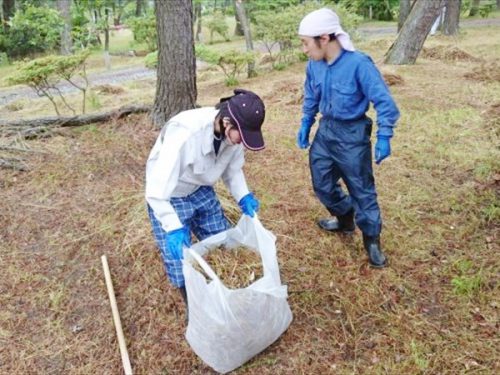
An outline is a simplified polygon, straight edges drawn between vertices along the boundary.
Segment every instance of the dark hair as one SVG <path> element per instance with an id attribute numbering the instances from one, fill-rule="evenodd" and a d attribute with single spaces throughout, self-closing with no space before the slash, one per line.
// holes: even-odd
<path id="1" fill-rule="evenodd" d="M 317 36 L 313 37 L 313 38 L 317 46 L 319 47 L 319 41 L 321 37 L 322 36 Z M 329 41 L 332 41 L 336 39 L 336 37 L 334 33 L 332 33 L 328 35 L 329 37 Z"/>
<path id="2" fill-rule="evenodd" d="M 228 117 L 230 118 L 230 122 L 234 125 L 229 113 L 228 106 L 228 99 L 230 98 L 222 98 L 220 102 L 215 105 L 215 109 L 219 110 L 218 114 L 219 118 L 219 123 L 220 131 L 223 138 L 225 135 L 225 131 L 226 127 L 225 127 L 223 122 L 223 118 Z"/>

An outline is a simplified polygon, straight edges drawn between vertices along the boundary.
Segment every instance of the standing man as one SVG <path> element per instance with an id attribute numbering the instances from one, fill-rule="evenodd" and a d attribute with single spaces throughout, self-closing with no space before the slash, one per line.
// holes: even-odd
<path id="1" fill-rule="evenodd" d="M 149 217 L 152 225 L 155 239 L 161 253 L 167 275 L 173 285 L 178 288 L 187 306 L 187 298 L 182 268 L 183 248 L 191 245 L 191 232 L 199 240 L 228 229 L 230 225 L 212 186 L 221 178 L 245 215 L 253 217 L 259 206 L 259 202 L 248 189 L 242 168 L 244 164 L 244 148 L 254 151 L 263 150 L 264 144 L 261 128 L 265 117 L 265 107 L 259 96 L 250 91 L 237 89 L 234 96 L 221 99 L 217 107 L 206 107 L 184 111 L 171 118 L 163 128 L 148 158 L 146 169 L 146 198 Z"/>
<path id="2" fill-rule="evenodd" d="M 318 112 L 322 114 L 317 132 L 309 152 L 310 166 L 313 188 L 318 198 L 334 218 L 318 220 L 318 224 L 322 229 L 332 232 L 351 234 L 355 229 L 354 218 L 363 235 L 363 242 L 372 266 L 378 268 L 386 267 L 387 261 L 380 246 L 380 236 L 382 224 L 373 175 L 370 137 L 372 129 L 372 120 L 366 116 L 370 102 L 373 103 L 377 116 L 377 141 L 375 147 L 375 163 L 379 164 L 390 155 L 390 140 L 393 135 L 393 130 L 399 117 L 399 111 L 380 73 L 369 56 L 356 51 L 347 33 L 341 28 L 338 16 L 331 9 L 323 8 L 310 13 L 303 18 L 299 27 L 299 33 L 304 51 L 310 59 L 307 65 L 304 91 L 303 116 L 297 138 L 298 145 L 302 150 L 309 147 L 309 134 Z M 350 193 L 345 194 L 338 182 L 341 177 Z"/>

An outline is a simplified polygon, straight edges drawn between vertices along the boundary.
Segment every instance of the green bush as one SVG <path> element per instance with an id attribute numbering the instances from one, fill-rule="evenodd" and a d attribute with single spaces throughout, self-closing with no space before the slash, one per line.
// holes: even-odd
<path id="1" fill-rule="evenodd" d="M 29 5 L 22 9 L 17 10 L 14 15 L 8 23 L 9 25 L 8 34 L 4 36 L 2 44 L 10 57 L 20 57 L 55 50 L 60 44 L 60 36 L 64 23 L 56 10 L 45 7 L 37 7 Z"/>
<path id="2" fill-rule="evenodd" d="M 4 66 L 9 65 L 9 60 L 6 52 L 0 52 L 0 66 Z"/>
<path id="3" fill-rule="evenodd" d="M 302 18 L 308 13 L 325 5 L 325 3 L 309 3 L 301 4 L 296 6 L 288 7 L 279 12 L 266 11 L 256 12 L 255 17 L 257 26 L 254 31 L 255 39 L 263 42 L 272 58 L 273 48 L 276 44 L 280 46 L 280 51 L 294 49 L 299 45 L 298 26 Z M 331 8 L 336 11 L 340 18 L 343 29 L 349 33 L 353 32 L 361 20 L 359 16 L 348 12 L 344 7 L 336 6 Z"/>
<path id="4" fill-rule="evenodd" d="M 74 49 L 84 49 L 93 46 L 99 45 L 98 32 L 97 28 L 95 24 L 91 23 L 86 15 L 86 8 L 82 5 L 77 4 L 79 3 L 74 3 L 71 9 L 72 25 L 71 32 Z"/>
<path id="5" fill-rule="evenodd" d="M 156 68 L 158 64 L 158 51 L 154 51 L 145 56 L 145 61 L 144 59 L 145 65 L 146 67 L 152 69 L 156 69 Z"/>
<path id="6" fill-rule="evenodd" d="M 195 47 L 195 53 L 197 58 L 201 60 L 210 64 L 214 65 L 218 64 L 220 57 L 218 53 L 213 50 L 202 44 L 196 44 Z"/>
<path id="7" fill-rule="evenodd" d="M 75 113 L 75 110 L 68 104 L 60 90 L 58 90 L 57 85 L 60 80 L 65 80 L 73 86 L 82 92 L 82 113 L 85 113 L 85 106 L 87 89 L 89 84 L 86 73 L 86 61 L 91 52 L 83 50 L 81 53 L 69 56 L 60 56 L 51 55 L 18 64 L 16 73 L 7 78 L 8 83 L 13 85 L 20 84 L 24 84 L 30 87 L 41 97 L 47 97 L 53 105 L 57 115 L 61 115 L 53 94 L 57 93 L 66 107 Z"/>
<path id="8" fill-rule="evenodd" d="M 226 21 L 225 17 L 223 13 L 219 11 L 215 11 L 208 21 L 206 25 L 210 32 L 210 43 L 213 43 L 213 38 L 214 34 L 218 34 L 223 37 L 225 41 L 229 41 L 229 34 L 228 36 L 229 27 Z"/>
<path id="9" fill-rule="evenodd" d="M 153 51 L 158 48 L 157 43 L 156 19 L 155 15 L 153 13 L 140 17 L 135 17 L 128 20 L 127 23 L 130 27 L 133 33 L 135 41 L 141 43 L 146 43 L 147 47 L 149 51 Z"/>
<path id="10" fill-rule="evenodd" d="M 486 18 L 489 17 L 490 13 L 493 12 L 495 5 L 492 3 L 488 4 L 486 4 L 479 7 L 479 13 L 482 18 Z"/>
<path id="11" fill-rule="evenodd" d="M 221 54 L 217 64 L 221 69 L 226 77 L 225 82 L 227 86 L 234 86 L 238 84 L 237 76 L 242 72 L 249 63 L 255 62 L 255 56 L 253 52 L 240 52 L 235 50 L 231 50 Z"/>
<path id="12" fill-rule="evenodd" d="M 399 5 L 399 0 L 383 0 L 385 1 L 377 0 L 340 0 L 339 4 L 343 7 L 347 9 L 350 13 L 354 13 L 365 17 L 366 18 L 370 18 L 370 10 L 372 19 L 384 21 L 392 21 L 397 13 Z M 343 19 L 341 16 L 341 22 Z"/>

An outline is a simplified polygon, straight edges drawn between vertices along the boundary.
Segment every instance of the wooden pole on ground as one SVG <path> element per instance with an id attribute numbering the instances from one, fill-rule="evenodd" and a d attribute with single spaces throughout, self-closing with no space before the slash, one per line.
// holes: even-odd
<path id="1" fill-rule="evenodd" d="M 104 254 L 101 258 L 104 271 L 106 284 L 110 301 L 112 312 L 114 322 L 118 339 L 122 362 L 124 370 L 126 375 L 132 375 L 132 370 L 127 349 L 123 332 L 120 319 L 110 273 L 106 256 Z"/>

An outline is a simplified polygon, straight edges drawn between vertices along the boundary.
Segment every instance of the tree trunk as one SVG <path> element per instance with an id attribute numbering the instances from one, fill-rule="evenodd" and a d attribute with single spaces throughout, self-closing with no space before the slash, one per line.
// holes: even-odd
<path id="1" fill-rule="evenodd" d="M 472 3 L 471 8 L 469 14 L 469 16 L 473 16 L 477 15 L 479 10 L 480 0 L 473 0 Z"/>
<path id="2" fill-rule="evenodd" d="M 136 0 L 136 6 L 135 15 L 136 17 L 140 17 L 142 15 L 143 9 L 143 0 Z"/>
<path id="3" fill-rule="evenodd" d="M 71 6 L 71 0 L 57 0 L 57 8 L 61 16 L 64 20 L 64 27 L 61 33 L 61 55 L 70 55 L 72 46 L 71 30 L 72 26 L 71 14 L 70 10 Z"/>
<path id="4" fill-rule="evenodd" d="M 235 28 L 234 32 L 235 36 L 244 36 L 244 32 L 242 24 L 238 15 L 238 11 L 236 5 L 233 3 L 235 14 Z"/>
<path id="5" fill-rule="evenodd" d="M 410 13 L 412 7 L 411 0 L 400 0 L 399 9 L 398 28 L 397 27 L 398 32 L 400 31 L 406 19 Z"/>
<path id="6" fill-rule="evenodd" d="M 171 0 L 167 1 L 155 0 L 156 25 L 158 38 L 158 59 L 156 93 L 154 105 L 151 116 L 155 125 L 161 127 L 169 118 L 182 111 L 195 108 L 197 96 L 196 79 L 196 63 L 194 49 L 194 41 L 192 23 L 192 2 L 184 0 Z"/>
<path id="7" fill-rule="evenodd" d="M 426 38 L 434 22 L 442 8 L 445 0 L 417 0 L 414 5 L 396 40 L 392 45 L 386 54 L 385 63 L 398 65 L 415 63 L 416 59 L 422 48 Z"/>
<path id="8" fill-rule="evenodd" d="M 460 14 L 461 0 L 447 0 L 445 7 L 445 16 L 442 28 L 443 35 L 453 36 L 458 35 L 459 29 L 459 22 Z"/>
<path id="9" fill-rule="evenodd" d="M 500 10 L 500 0 L 496 0 L 497 9 Z"/>
<path id="10" fill-rule="evenodd" d="M 242 0 L 234 0 L 235 9 L 239 19 L 240 19 L 244 34 L 246 43 L 246 47 L 247 51 L 253 51 L 253 44 L 252 40 L 250 27 L 247 16 L 246 17 L 245 7 Z M 255 64 L 253 61 L 252 63 L 248 63 L 247 74 L 248 78 L 256 76 L 255 68 Z"/>
<path id="11" fill-rule="evenodd" d="M 195 38 L 198 43 L 200 41 L 200 37 L 202 30 L 202 5 L 200 2 L 196 2 L 195 7 L 195 9 L 196 31 Z"/>
<path id="12" fill-rule="evenodd" d="M 8 26 L 7 22 L 8 22 L 10 18 L 14 15 L 15 11 L 15 0 L 3 0 L 2 5 L 3 22 L 4 30 L 7 30 Z"/>
<path id="13" fill-rule="evenodd" d="M 104 51 L 104 56 L 105 66 L 107 70 L 111 70 L 111 58 L 109 52 L 109 42 L 110 38 L 109 31 L 109 9 L 105 7 L 105 25 L 104 32 L 105 36 Z"/>

